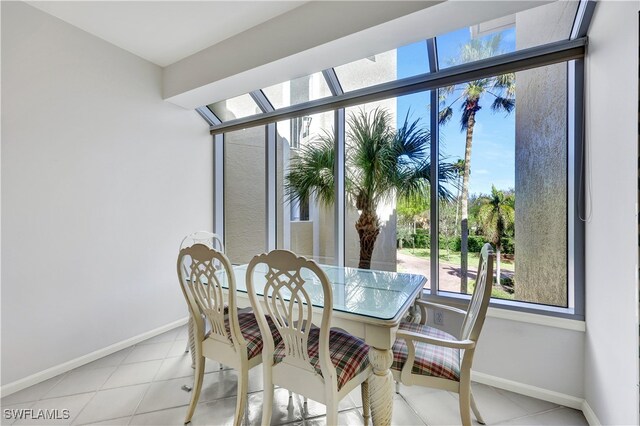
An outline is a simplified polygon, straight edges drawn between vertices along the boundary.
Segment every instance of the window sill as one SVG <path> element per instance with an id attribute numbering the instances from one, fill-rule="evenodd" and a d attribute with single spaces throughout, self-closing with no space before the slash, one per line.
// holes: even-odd
<path id="1" fill-rule="evenodd" d="M 564 329 L 583 332 L 586 330 L 584 318 L 576 314 L 573 309 L 554 307 L 549 306 L 495 299 L 492 299 L 486 317 L 503 319 Z M 437 295 L 432 295 L 427 292 L 423 292 L 423 298 L 430 301 L 449 305 L 465 309 L 470 296 L 459 295 L 451 293 L 440 293 Z"/>

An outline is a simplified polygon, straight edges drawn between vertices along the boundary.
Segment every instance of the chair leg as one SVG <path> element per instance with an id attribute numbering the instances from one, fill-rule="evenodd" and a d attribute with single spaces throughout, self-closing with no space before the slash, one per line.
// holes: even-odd
<path id="1" fill-rule="evenodd" d="M 338 405 L 337 401 L 327 400 L 326 403 L 326 426 L 337 426 L 338 422 Z"/>
<path id="2" fill-rule="evenodd" d="M 363 404 L 363 410 L 364 424 L 368 426 L 370 419 L 370 412 L 369 389 L 368 382 L 366 379 L 361 385 L 361 396 Z"/>
<path id="3" fill-rule="evenodd" d="M 470 379 L 460 381 L 459 396 L 459 405 L 461 417 L 461 421 L 463 426 L 471 426 L 470 404 L 471 394 L 470 383 Z"/>
<path id="4" fill-rule="evenodd" d="M 263 384 L 264 388 L 263 393 L 262 420 L 261 425 L 267 425 L 271 424 L 271 418 L 273 405 L 274 393 L 273 382 L 272 375 L 271 366 L 263 365 Z"/>
<path id="5" fill-rule="evenodd" d="M 196 359 L 197 357 L 195 347 L 195 324 L 193 319 L 190 315 L 188 323 L 188 341 L 189 351 L 191 356 L 192 362 L 192 368 L 196 368 Z"/>
<path id="6" fill-rule="evenodd" d="M 237 396 L 236 409 L 234 421 L 234 426 L 240 426 L 243 422 L 245 412 L 247 403 L 248 375 L 248 368 L 245 364 L 238 372 L 238 383 Z"/>
<path id="7" fill-rule="evenodd" d="M 395 386 L 395 390 L 396 394 L 399 394 L 400 392 L 400 382 L 398 381 L 396 381 Z"/>
<path id="8" fill-rule="evenodd" d="M 486 424 L 479 411 L 476 404 L 472 391 L 470 391 L 470 398 L 471 408 L 476 418 L 476 419 L 480 424 L 484 425 Z"/>
<path id="9" fill-rule="evenodd" d="M 202 386 L 204 373 L 205 359 L 202 355 L 201 357 L 199 348 L 196 348 L 197 355 L 195 364 L 194 385 L 192 391 L 190 404 L 188 408 L 187 414 L 185 418 L 185 424 L 190 422 L 195 410 L 200 394 Z"/>

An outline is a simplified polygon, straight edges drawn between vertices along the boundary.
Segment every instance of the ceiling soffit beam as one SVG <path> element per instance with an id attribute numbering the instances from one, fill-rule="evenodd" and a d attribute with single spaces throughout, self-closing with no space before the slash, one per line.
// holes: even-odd
<path id="1" fill-rule="evenodd" d="M 471 80 L 484 78 L 509 72 L 515 72 L 584 57 L 587 42 L 586 38 L 555 42 L 489 58 L 471 63 L 451 67 L 444 70 L 406 78 L 361 89 L 338 95 L 307 102 L 259 115 L 229 121 L 210 128 L 212 134 L 216 134 L 243 129 L 291 118 L 302 115 L 308 115 L 361 104 L 461 83 Z"/>
<path id="2" fill-rule="evenodd" d="M 255 28 L 166 67 L 163 71 L 164 98 L 169 102 L 191 109 L 300 77 L 405 45 L 499 17 L 540 6 L 551 1 L 520 0 L 512 1 L 381 2 L 367 6 L 368 2 L 311 2 Z M 311 3 L 321 15 L 299 15 L 310 11 Z M 301 17 L 293 22 L 292 17 Z M 316 22 L 310 24 L 310 17 Z"/>
<path id="3" fill-rule="evenodd" d="M 443 0 L 431 1 L 312 1 L 230 38 L 216 44 L 166 67 L 163 72 L 164 76 L 163 89 L 165 98 L 170 98 L 190 90 L 218 81 L 233 77 L 244 72 L 351 35 L 358 32 L 432 6 Z M 331 66 L 319 66 L 311 61 L 294 62 L 291 74 L 281 76 L 260 73 L 250 76 L 254 80 L 252 87 L 246 84 L 220 88 L 198 106 L 235 96 L 230 94 L 235 90 L 237 94 L 245 93 L 325 69 Z"/>

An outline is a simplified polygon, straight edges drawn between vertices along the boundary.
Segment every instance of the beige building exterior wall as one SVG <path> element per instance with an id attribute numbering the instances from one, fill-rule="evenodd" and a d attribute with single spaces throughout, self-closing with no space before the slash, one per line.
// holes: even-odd
<path id="1" fill-rule="evenodd" d="M 567 105 L 566 91 L 567 83 L 566 63 L 516 73 L 516 120 L 515 175 L 516 209 L 515 237 L 516 273 L 515 298 L 521 300 L 563 306 L 567 304 L 567 143 L 566 135 L 567 123 L 566 111 Z M 558 2 L 516 14 L 516 48 L 521 49 L 549 42 L 568 38 L 576 7 L 575 2 Z"/>
<path id="2" fill-rule="evenodd" d="M 233 263 L 248 263 L 252 257 L 265 251 L 266 240 L 265 155 L 265 147 L 264 140 L 265 132 L 263 127 L 249 129 L 225 134 L 224 158 L 225 162 L 224 178 L 225 200 L 224 204 L 225 222 L 225 246 L 227 254 Z"/>

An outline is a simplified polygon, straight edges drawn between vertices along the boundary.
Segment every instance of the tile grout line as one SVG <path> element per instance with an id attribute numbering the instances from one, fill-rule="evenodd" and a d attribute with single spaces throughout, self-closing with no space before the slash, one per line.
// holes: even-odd
<path id="1" fill-rule="evenodd" d="M 500 422 L 497 424 L 501 424 L 505 425 L 514 420 L 525 419 L 529 417 L 532 417 L 541 415 L 564 409 L 567 409 L 574 410 L 569 407 L 565 407 L 559 405 L 550 409 L 549 409 L 534 413 L 530 413 L 522 416 L 517 416 Z M 578 411 L 580 410 L 575 410 Z"/>
<path id="2" fill-rule="evenodd" d="M 163 359 L 159 367 L 151 381 L 149 383 L 142 396 L 136 405 L 127 424 L 130 425 L 136 415 L 139 408 L 142 402 L 151 388 L 152 384 L 156 382 L 155 380 L 159 373 L 164 363 L 168 358 L 168 355 L 171 350 L 170 348 L 169 350 Z M 173 342 L 175 342 L 179 333 L 176 333 L 176 337 L 174 338 Z"/>
<path id="3" fill-rule="evenodd" d="M 168 357 L 170 350 L 163 359 L 160 367 L 149 384 L 142 397 L 136 406 L 131 416 L 127 425 L 130 425 L 136 415 L 138 415 L 138 410 L 142 402 L 149 391 L 150 388 L 153 383 L 158 383 L 166 381 L 178 379 L 182 379 L 181 377 L 162 380 L 156 381 L 158 375 L 162 366 L 167 359 L 180 357 L 186 355 L 183 355 L 189 352 L 185 350 L 183 354 L 176 357 Z M 169 409 L 178 408 L 183 406 L 179 405 L 180 406 L 166 408 L 155 410 L 145 413 L 140 413 L 140 415 L 152 413 Z M 173 342 L 178 341 L 179 332 L 177 332 Z M 186 404 L 187 408 L 190 404 Z M 206 363 L 205 366 L 206 369 Z"/>
<path id="4" fill-rule="evenodd" d="M 127 423 L 128 426 L 134 417 L 139 406 L 144 398 L 159 372 L 160 368 L 156 372 L 154 376 L 150 382 L 147 382 L 134 384 L 105 389 L 103 387 L 108 381 L 111 377 L 118 369 L 120 367 L 124 365 L 134 365 L 134 364 L 152 361 L 157 361 L 155 360 L 148 360 L 125 364 L 124 362 L 129 354 L 129 352 L 115 367 L 115 369 L 112 373 L 106 380 L 96 393 L 92 397 L 83 408 L 80 412 L 76 418 L 80 416 L 80 415 L 93 399 L 97 393 L 103 390 L 107 390 L 118 389 L 146 384 L 148 385 L 140 400 L 136 406 Z M 140 345 L 141 341 L 140 343 L 130 346 L 130 352 L 132 352 L 134 348 L 138 346 L 147 346 L 145 345 Z M 100 420 L 98 422 L 111 420 L 128 416 L 122 416 L 120 417 L 116 417 Z M 162 362 L 168 358 L 168 352 L 163 359 L 162 357 Z"/>
<path id="5" fill-rule="evenodd" d="M 404 396 L 400 391 L 396 393 L 394 388 L 394 391 L 393 389 L 394 394 L 399 395 L 402 399 L 416 416 L 420 419 L 425 426 L 429 426 L 426 420 L 417 412 L 413 406 Z"/>
<path id="6" fill-rule="evenodd" d="M 97 388 L 94 394 L 87 402 L 83 407 L 75 418 L 73 423 L 74 424 L 87 407 L 102 389 L 102 388 L 108 381 L 123 363 L 126 358 L 129 354 L 124 357 L 116 364 L 114 369 L 110 375 L 106 379 L 102 385 Z M 129 352 L 131 352 L 136 345 L 133 345 L 128 348 L 131 348 Z"/>
<path id="7" fill-rule="evenodd" d="M 70 372 L 71 371 L 68 371 L 61 374 L 59 379 L 44 392 L 43 395 L 33 400 L 20 402 L 18 403 L 12 404 L 8 404 L 11 405 L 22 404 L 31 403 L 33 404 L 41 401 L 45 399 L 47 399 L 43 397 L 45 396 L 67 376 Z M 28 387 L 24 390 L 29 389 Z M 10 395 L 5 398 L 12 396 Z M 38 386 L 36 385 L 38 384 L 34 385 L 32 386 Z"/>

